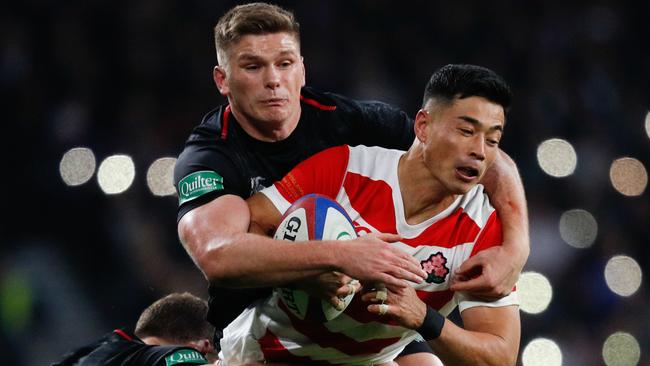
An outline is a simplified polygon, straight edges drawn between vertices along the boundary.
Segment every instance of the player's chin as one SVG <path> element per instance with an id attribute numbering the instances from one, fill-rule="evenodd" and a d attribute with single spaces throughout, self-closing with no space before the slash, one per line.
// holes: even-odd
<path id="1" fill-rule="evenodd" d="M 271 123 L 281 123 L 288 119 L 290 115 L 290 111 L 284 107 L 266 107 L 262 112 L 263 120 L 267 121 Z"/>
<path id="2" fill-rule="evenodd" d="M 463 195 L 470 191 L 476 184 L 475 182 L 467 183 L 469 182 L 462 182 L 458 181 L 453 183 L 455 183 L 456 184 L 452 184 L 450 190 L 452 194 L 459 195 Z"/>

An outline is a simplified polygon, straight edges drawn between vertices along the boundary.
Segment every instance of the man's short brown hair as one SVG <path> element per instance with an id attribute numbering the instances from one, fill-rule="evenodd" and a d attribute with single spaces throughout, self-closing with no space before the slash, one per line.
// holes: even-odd
<path id="1" fill-rule="evenodd" d="M 299 43 L 299 23 L 296 21 L 292 12 L 275 5 L 266 3 L 257 2 L 247 4 L 239 5 L 231 9 L 220 18 L 214 29 L 215 43 L 218 57 L 220 53 L 227 51 L 228 47 L 237 42 L 242 37 L 248 35 L 257 35 L 282 32 L 286 32 L 294 35 Z"/>
<path id="2" fill-rule="evenodd" d="M 144 310 L 141 315 L 137 323 L 134 334 L 140 338 L 151 337 L 155 337 L 163 339 L 172 343 L 185 344 L 188 342 L 204 339 L 212 339 L 214 331 L 214 329 L 206 320 L 208 309 L 207 302 L 187 292 L 185 293 L 174 293 L 166 296 L 158 300 Z"/>

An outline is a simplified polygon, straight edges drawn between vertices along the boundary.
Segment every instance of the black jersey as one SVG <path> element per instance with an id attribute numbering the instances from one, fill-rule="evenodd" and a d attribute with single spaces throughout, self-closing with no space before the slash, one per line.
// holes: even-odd
<path id="1" fill-rule="evenodd" d="M 336 94 L 319 92 L 306 87 L 301 90 L 301 115 L 297 127 L 286 139 L 276 142 L 262 142 L 251 137 L 243 130 L 230 112 L 229 106 L 223 106 L 210 112 L 193 131 L 177 161 L 174 172 L 174 181 L 179 197 L 178 220 L 189 211 L 225 194 L 232 194 L 245 198 L 280 179 L 296 165 L 307 158 L 327 148 L 343 144 L 375 146 L 407 150 L 414 140 L 413 122 L 403 111 L 382 102 L 370 101 L 356 101 Z M 210 286 L 210 309 L 208 320 L 219 329 L 223 328 L 252 302 L 270 294 L 270 290 L 224 289 Z"/>
<path id="2" fill-rule="evenodd" d="M 161 346 L 147 345 L 136 337 L 128 334 L 122 330 L 116 330 L 105 335 L 97 341 L 64 355 L 62 360 L 51 365 L 55 366 L 163 366 L 209 364 L 202 354 L 194 349 L 183 346 Z"/>

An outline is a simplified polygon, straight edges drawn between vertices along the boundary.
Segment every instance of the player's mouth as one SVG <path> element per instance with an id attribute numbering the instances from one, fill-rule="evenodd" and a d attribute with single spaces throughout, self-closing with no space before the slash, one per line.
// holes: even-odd
<path id="1" fill-rule="evenodd" d="M 267 98 L 269 99 L 265 99 L 261 100 L 261 102 L 264 106 L 271 107 L 279 107 L 284 106 L 287 102 L 288 104 L 288 99 L 284 98 Z"/>
<path id="2" fill-rule="evenodd" d="M 477 178 L 479 174 L 479 170 L 477 168 L 469 166 L 461 166 L 456 168 L 456 173 L 457 177 L 466 182 L 471 182 Z"/>

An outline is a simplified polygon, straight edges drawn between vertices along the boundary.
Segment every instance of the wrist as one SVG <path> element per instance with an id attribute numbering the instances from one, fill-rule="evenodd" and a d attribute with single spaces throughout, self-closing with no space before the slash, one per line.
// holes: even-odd
<path id="1" fill-rule="evenodd" d="M 415 330 L 427 341 L 433 340 L 439 337 L 441 333 L 445 323 L 445 318 L 440 313 L 429 306 L 427 306 L 425 316 L 422 325 Z"/>

